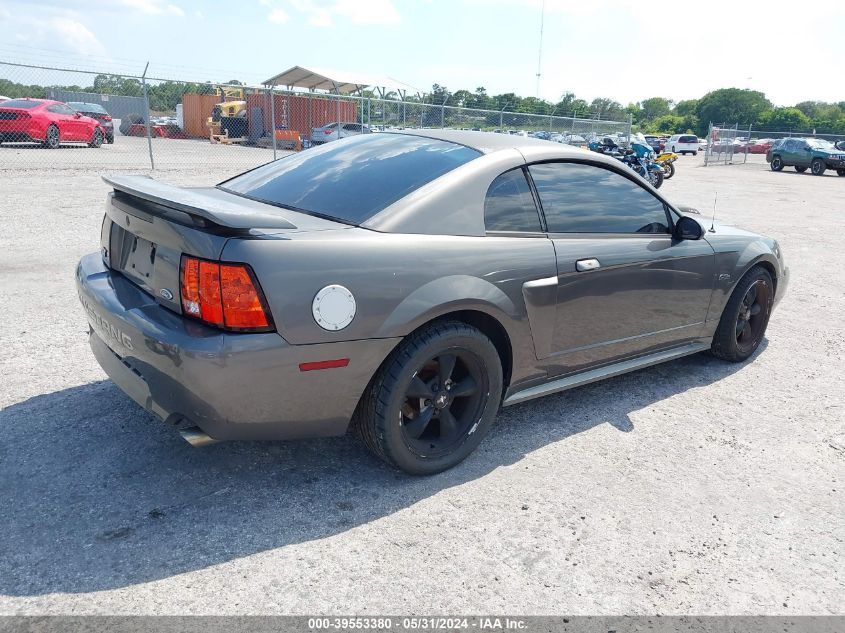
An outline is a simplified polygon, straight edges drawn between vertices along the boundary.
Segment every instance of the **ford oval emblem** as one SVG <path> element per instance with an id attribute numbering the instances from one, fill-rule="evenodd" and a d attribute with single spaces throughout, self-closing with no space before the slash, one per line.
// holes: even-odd
<path id="1" fill-rule="evenodd" d="M 173 299 L 173 294 L 169 289 L 165 288 L 164 288 L 159 291 L 160 296 L 169 301 Z"/>

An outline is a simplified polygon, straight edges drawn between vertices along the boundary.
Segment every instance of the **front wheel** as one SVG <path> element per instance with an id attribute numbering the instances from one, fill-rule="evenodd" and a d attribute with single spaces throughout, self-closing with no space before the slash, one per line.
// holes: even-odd
<path id="1" fill-rule="evenodd" d="M 652 185 L 655 189 L 659 189 L 662 185 L 664 180 L 664 174 L 659 171 L 649 171 L 649 180 Z"/>
<path id="2" fill-rule="evenodd" d="M 473 327 L 459 321 L 445 321 L 426 326 L 404 340 L 385 362 L 370 384 L 356 412 L 355 424 L 368 448 L 386 462 L 412 475 L 430 475 L 453 467 L 473 452 L 488 431 L 497 413 L 502 393 L 503 375 L 499 354 L 490 339 Z"/>
<path id="3" fill-rule="evenodd" d="M 797 164 L 794 168 L 796 172 L 801 173 L 802 173 L 806 172 L 807 168 L 806 166 L 797 166 Z"/>
<path id="4" fill-rule="evenodd" d="M 811 168 L 812 174 L 818 176 L 822 176 L 826 170 L 826 165 L 822 159 L 816 158 L 811 162 Z"/>
<path id="5" fill-rule="evenodd" d="M 772 171 L 781 171 L 784 166 L 781 156 L 776 156 L 771 159 L 770 167 Z"/>
<path id="6" fill-rule="evenodd" d="M 57 149 L 60 145 L 60 133 L 58 127 L 55 125 L 51 125 L 46 129 L 45 140 L 42 146 L 49 149 Z"/>
<path id="7" fill-rule="evenodd" d="M 664 179 L 668 179 L 672 178 L 675 174 L 675 168 L 673 162 L 668 162 L 662 165 L 665 173 L 663 175 Z"/>
<path id="8" fill-rule="evenodd" d="M 774 285 L 770 274 L 763 266 L 755 266 L 738 283 L 725 308 L 711 346 L 711 351 L 716 357 L 732 362 L 741 362 L 747 360 L 757 349 L 765 333 L 773 305 Z"/>
<path id="9" fill-rule="evenodd" d="M 90 143 L 89 142 L 89 147 L 95 148 L 99 148 L 103 143 L 103 139 L 104 139 L 102 131 L 98 128 L 94 130 L 92 135 L 92 139 Z"/>

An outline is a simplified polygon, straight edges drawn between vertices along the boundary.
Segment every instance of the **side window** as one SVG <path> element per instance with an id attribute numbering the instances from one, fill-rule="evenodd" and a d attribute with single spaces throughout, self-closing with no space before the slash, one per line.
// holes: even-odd
<path id="1" fill-rule="evenodd" d="M 644 187 L 609 169 L 581 163 L 546 163 L 532 165 L 529 169 L 539 195 L 549 232 L 562 233 L 669 233 L 669 224 L 665 205 Z"/>
<path id="2" fill-rule="evenodd" d="M 537 209 L 524 173 L 520 167 L 499 175 L 491 184 L 487 192 L 484 208 L 486 231 L 505 231 L 538 232 L 542 230 Z"/>
<path id="3" fill-rule="evenodd" d="M 53 104 L 46 109 L 49 111 L 55 113 L 67 115 L 74 115 L 75 111 L 68 107 L 61 104 Z"/>

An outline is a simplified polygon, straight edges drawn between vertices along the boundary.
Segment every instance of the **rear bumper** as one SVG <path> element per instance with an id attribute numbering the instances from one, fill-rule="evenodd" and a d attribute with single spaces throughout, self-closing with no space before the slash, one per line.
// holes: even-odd
<path id="1" fill-rule="evenodd" d="M 215 439 L 288 439 L 342 435 L 370 378 L 400 339 L 381 339 L 292 346 L 276 333 L 243 334 L 222 332 L 175 314 L 120 274 L 105 267 L 98 252 L 82 258 L 76 272 L 77 289 L 89 322 L 91 349 L 102 368 L 117 386 L 144 408 L 170 423 L 190 422 Z M 299 363 L 349 357 L 348 367 L 317 371 L 300 372 Z"/>

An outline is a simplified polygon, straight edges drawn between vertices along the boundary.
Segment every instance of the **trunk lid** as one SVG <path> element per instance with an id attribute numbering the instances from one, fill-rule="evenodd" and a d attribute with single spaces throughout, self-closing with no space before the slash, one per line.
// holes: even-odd
<path id="1" fill-rule="evenodd" d="M 285 234 L 352 227 L 327 220 L 257 202 L 214 188 L 180 188 L 140 176 L 116 176 L 103 179 L 115 189 L 108 194 L 105 215 L 101 232 L 101 251 L 105 264 L 148 292 L 161 304 L 181 314 L 180 287 L 180 263 L 183 254 L 209 260 L 219 260 L 226 242 L 233 237 L 245 237 L 249 239 L 284 239 Z"/>

